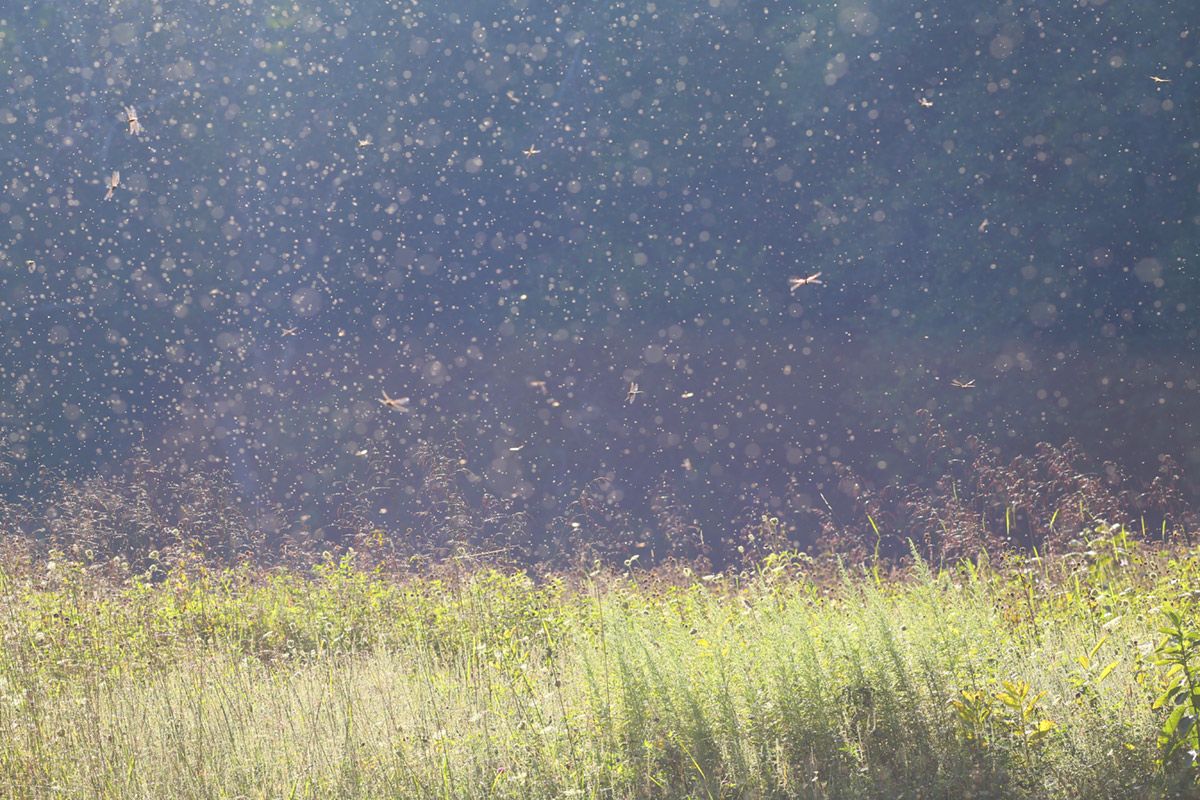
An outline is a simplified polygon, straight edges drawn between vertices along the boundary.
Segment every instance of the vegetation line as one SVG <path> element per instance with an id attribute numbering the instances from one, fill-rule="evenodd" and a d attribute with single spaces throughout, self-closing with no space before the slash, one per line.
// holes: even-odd
<path id="1" fill-rule="evenodd" d="M 1192 602 L 1200 593 L 1200 550 L 1135 543 L 1124 531 L 1102 526 L 1057 556 L 986 558 L 937 571 L 918 558 L 901 570 L 879 562 L 848 569 L 834 559 L 775 551 L 747 572 L 703 576 L 679 567 L 632 574 L 599 569 L 532 580 L 524 572 L 448 563 L 443 574 L 392 574 L 350 552 L 303 570 L 220 569 L 184 559 L 166 573 L 135 574 L 11 550 L 0 565 L 0 729 L 0 795 L 39 798 L 52 791 L 92 797 L 770 798 L 1186 798 L 1200 789 L 1196 722 L 1200 712 L 1200 637 Z"/>

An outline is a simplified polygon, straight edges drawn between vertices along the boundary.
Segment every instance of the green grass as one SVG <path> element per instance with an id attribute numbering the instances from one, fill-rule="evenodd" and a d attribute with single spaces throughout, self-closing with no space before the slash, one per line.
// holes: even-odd
<path id="1" fill-rule="evenodd" d="M 658 576 L 609 574 L 543 581 L 481 568 L 451 576 L 391 578 L 333 559 L 309 573 L 206 569 L 186 563 L 155 583 L 61 560 L 12 561 L 0 570 L 0 796 L 127 798 L 1134 798 L 1198 796 L 1194 718 L 1200 703 L 1200 627 L 1188 610 L 1200 590 L 1200 552 L 1139 547 L 1119 532 L 1105 532 L 1072 554 L 932 573 L 920 563 L 884 581 L 881 570 L 844 570 L 793 554 L 771 556 L 752 573 L 696 579 L 682 572 Z"/>

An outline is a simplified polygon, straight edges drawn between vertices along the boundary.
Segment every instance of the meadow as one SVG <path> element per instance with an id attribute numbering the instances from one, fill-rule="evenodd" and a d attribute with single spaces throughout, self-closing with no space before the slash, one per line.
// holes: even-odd
<path id="1" fill-rule="evenodd" d="M 1100 526 L 1056 556 L 968 560 L 935 571 L 914 555 L 900 567 L 774 552 L 741 571 L 702 576 L 683 566 L 642 572 L 635 565 L 535 578 L 460 555 L 436 573 L 398 574 L 351 552 L 327 553 L 309 568 L 214 567 L 183 556 L 167 570 L 134 571 L 122 563 L 10 548 L 0 570 L 0 797 L 19 798 L 1177 798 L 1200 796 L 1196 721 L 1200 707 L 1200 547 L 1140 543 L 1116 527 Z"/>

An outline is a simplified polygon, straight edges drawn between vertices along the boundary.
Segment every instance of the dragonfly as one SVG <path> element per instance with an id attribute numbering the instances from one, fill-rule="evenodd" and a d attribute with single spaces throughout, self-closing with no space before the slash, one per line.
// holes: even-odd
<path id="1" fill-rule="evenodd" d="M 369 134 L 364 137 L 359 135 L 356 125 L 352 122 L 348 123 L 348 128 L 357 141 L 358 149 L 372 145 L 372 139 Z"/>
<path id="2" fill-rule="evenodd" d="M 954 379 L 952 382 L 952 386 L 963 389 L 971 389 L 975 388 L 975 380 L 973 379 L 965 381 L 958 379 Z"/>
<path id="3" fill-rule="evenodd" d="M 626 396 L 626 404 L 632 404 L 636 398 L 637 394 L 645 393 L 638 388 L 637 382 L 632 382 Z"/>
<path id="4" fill-rule="evenodd" d="M 125 120 L 129 126 L 129 132 L 133 135 L 140 135 L 144 130 L 134 105 L 127 105 L 124 112 Z"/>
<path id="5" fill-rule="evenodd" d="M 803 278 L 789 278 L 790 291 L 794 291 L 804 285 L 819 285 L 824 283 L 819 279 L 823 272 L 818 272 Z"/>
<path id="6" fill-rule="evenodd" d="M 411 410 L 405 406 L 409 401 L 409 397 L 395 398 L 390 397 L 385 390 L 381 390 L 382 394 L 382 398 L 377 399 L 380 403 L 390 408 L 403 412 L 408 412 Z"/>
<path id="7" fill-rule="evenodd" d="M 120 181 L 119 171 L 114 170 L 111 176 L 104 179 L 104 181 L 107 191 L 104 200 L 108 200 L 112 198 L 115 190 L 118 186 Z"/>
<path id="8" fill-rule="evenodd" d="M 293 327 L 289 328 L 281 328 L 281 335 L 287 336 L 292 334 L 292 336 L 296 335 L 297 327 Z"/>

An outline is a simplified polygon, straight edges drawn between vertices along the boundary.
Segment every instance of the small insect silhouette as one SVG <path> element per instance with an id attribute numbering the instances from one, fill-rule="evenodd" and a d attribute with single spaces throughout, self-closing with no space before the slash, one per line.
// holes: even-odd
<path id="1" fill-rule="evenodd" d="M 105 186 L 107 187 L 107 191 L 104 200 L 108 200 L 112 198 L 115 190 L 119 185 L 120 179 L 119 171 L 114 170 L 111 176 L 104 179 Z"/>
<path id="2" fill-rule="evenodd" d="M 638 385 L 636 382 L 632 382 L 626 396 L 626 404 L 632 404 L 636 398 L 637 395 L 645 393 L 638 389 Z"/>
<path id="3" fill-rule="evenodd" d="M 296 335 L 297 327 L 293 327 L 291 328 L 285 328 L 281 329 L 281 335 L 285 336 L 292 335 L 292 336 Z"/>
<path id="4" fill-rule="evenodd" d="M 129 133 L 133 135 L 138 135 L 145 131 L 141 123 L 140 119 L 134 106 L 130 105 L 125 107 L 124 115 L 125 119 L 129 126 Z"/>
<path id="5" fill-rule="evenodd" d="M 933 102 L 924 97 L 920 97 L 918 100 L 921 106 L 928 108 L 934 106 Z"/>
<path id="6" fill-rule="evenodd" d="M 382 398 L 378 399 L 380 403 L 395 410 L 403 412 L 408 412 L 412 410 L 405 406 L 409 401 L 409 397 L 396 398 L 392 398 L 387 394 L 386 390 L 381 390 L 382 394 Z"/>
<path id="7" fill-rule="evenodd" d="M 360 136 L 357 127 L 352 121 L 347 124 L 348 129 L 355 138 L 357 142 L 357 147 L 361 148 L 369 146 L 372 144 L 372 137 L 368 134 L 364 136 Z"/>
<path id="8" fill-rule="evenodd" d="M 824 283 L 819 279 L 823 272 L 817 272 L 807 277 L 801 278 L 789 278 L 790 289 L 792 292 L 804 285 L 819 285 Z"/>
<path id="9" fill-rule="evenodd" d="M 537 146 L 531 144 L 527 150 L 522 151 L 526 157 L 531 157 L 536 154 L 543 152 L 535 147 Z"/>
<path id="10" fill-rule="evenodd" d="M 1171 79 L 1164 78 L 1157 76 L 1150 76 L 1152 81 L 1159 83 L 1166 83 L 1171 82 Z"/>
<path id="11" fill-rule="evenodd" d="M 975 379 L 964 381 L 955 378 L 952 382 L 952 386 L 963 389 L 971 389 L 975 388 Z"/>

